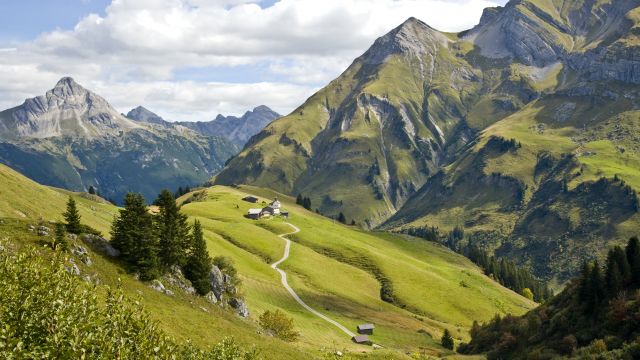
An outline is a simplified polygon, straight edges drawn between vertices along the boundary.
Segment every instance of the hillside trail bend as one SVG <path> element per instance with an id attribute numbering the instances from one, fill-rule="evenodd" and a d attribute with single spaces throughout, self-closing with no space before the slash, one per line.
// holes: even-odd
<path id="1" fill-rule="evenodd" d="M 299 228 L 289 223 L 285 223 L 290 226 L 295 230 L 292 232 L 277 235 L 285 241 L 285 247 L 283 257 L 271 265 L 273 269 L 280 273 L 281 277 L 281 283 L 293 298 L 304 308 L 311 313 L 336 327 L 344 333 L 351 337 L 357 336 L 343 325 L 332 319 L 312 308 L 303 301 L 291 287 L 288 283 L 287 278 L 287 274 L 282 269 L 278 268 L 280 264 L 288 259 L 290 253 L 291 241 L 286 236 L 292 235 L 301 232 Z"/>

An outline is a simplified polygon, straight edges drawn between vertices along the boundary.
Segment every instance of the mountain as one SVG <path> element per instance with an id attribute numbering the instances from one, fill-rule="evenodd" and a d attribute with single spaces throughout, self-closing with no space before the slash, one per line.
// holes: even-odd
<path id="1" fill-rule="evenodd" d="M 255 108 L 251 111 L 247 111 L 242 117 L 228 116 L 218 115 L 214 120 L 206 122 L 177 122 L 181 125 L 205 135 L 225 137 L 237 145 L 242 148 L 250 138 L 260 132 L 266 126 L 274 120 L 281 116 L 266 106 L 262 105 Z"/>
<path id="2" fill-rule="evenodd" d="M 22 105 L 0 112 L 0 161 L 20 171 L 27 176 L 44 184 L 75 190 L 84 190 L 92 186 L 100 191 L 105 197 L 120 200 L 127 191 L 141 192 L 150 200 L 162 189 L 202 183 L 222 168 L 226 160 L 237 152 L 237 147 L 225 139 L 218 137 L 206 137 L 184 128 L 178 129 L 135 122 L 121 115 L 103 98 L 79 85 L 69 77 L 60 80 L 46 95 L 26 100 Z"/>
<path id="3" fill-rule="evenodd" d="M 437 227 L 442 234 L 461 226 L 465 231 L 464 239 L 531 268 L 538 276 L 563 282 L 576 272 L 583 257 L 603 257 L 604 244 L 619 243 L 640 230 L 637 191 L 640 187 L 640 110 L 640 8 L 634 0 L 593 1 L 511 0 L 506 6 L 486 9 L 477 27 L 457 34 L 439 32 L 413 17 L 376 41 L 371 48 L 353 62 L 345 72 L 287 116 L 273 122 L 250 141 L 242 152 L 214 179 L 219 184 L 243 183 L 269 187 L 288 194 L 310 196 L 312 207 L 332 217 L 341 212 L 358 223 L 398 232 L 413 227 Z"/>
<path id="4" fill-rule="evenodd" d="M 156 114 L 141 106 L 131 110 L 126 117 L 135 121 L 140 122 L 159 124 L 165 126 L 182 126 L 206 136 L 214 136 L 223 137 L 229 140 L 241 148 L 245 145 L 250 138 L 259 132 L 268 124 L 281 116 L 266 106 L 262 105 L 253 109 L 253 111 L 248 111 L 241 117 L 219 115 L 213 120 L 204 122 L 200 121 L 196 122 L 168 122 Z"/>
<path id="5" fill-rule="evenodd" d="M 163 118 L 147 109 L 141 106 L 138 106 L 127 113 L 126 116 L 129 119 L 139 122 L 155 124 L 166 126 L 170 126 L 171 123 L 163 119 Z"/>

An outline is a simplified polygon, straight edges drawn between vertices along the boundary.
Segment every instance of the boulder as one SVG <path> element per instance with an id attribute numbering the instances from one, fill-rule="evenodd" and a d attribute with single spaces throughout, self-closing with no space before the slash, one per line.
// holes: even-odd
<path id="1" fill-rule="evenodd" d="M 244 300 L 240 298 L 234 297 L 229 300 L 229 305 L 236 310 L 237 313 L 241 316 L 245 318 L 249 317 L 249 310 Z"/>
<path id="2" fill-rule="evenodd" d="M 218 302 L 218 300 L 215 294 L 211 291 L 205 295 L 205 299 L 209 302 L 213 304 L 219 303 Z"/>
<path id="3" fill-rule="evenodd" d="M 163 279 L 167 281 L 170 284 L 179 288 L 188 294 L 194 294 L 195 290 L 192 285 L 190 281 L 185 277 L 180 267 L 175 265 L 170 268 L 170 273 L 163 276 Z"/>
<path id="4" fill-rule="evenodd" d="M 102 253 L 110 257 L 118 257 L 120 254 L 120 252 L 112 246 L 108 240 L 100 236 L 89 234 L 85 234 L 81 236 L 81 240 L 87 244 L 91 246 L 97 251 Z"/>
<path id="5" fill-rule="evenodd" d="M 209 275 L 209 282 L 211 286 L 213 292 L 218 300 L 218 301 L 222 301 L 222 296 L 225 290 L 225 279 L 224 275 L 218 267 L 214 265 L 212 265 Z"/>
<path id="6" fill-rule="evenodd" d="M 163 284 L 163 283 L 156 279 L 157 280 L 153 280 L 149 286 L 150 287 L 155 290 L 159 292 L 164 293 L 168 295 L 173 295 L 173 292 L 170 290 L 165 288 L 165 287 Z"/>

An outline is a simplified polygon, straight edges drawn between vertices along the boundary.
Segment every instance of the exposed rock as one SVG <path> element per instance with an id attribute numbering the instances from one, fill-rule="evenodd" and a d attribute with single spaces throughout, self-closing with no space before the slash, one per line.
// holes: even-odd
<path id="1" fill-rule="evenodd" d="M 159 292 L 163 293 L 170 296 L 173 295 L 173 292 L 165 287 L 162 282 L 156 279 L 157 280 L 153 280 L 149 286 L 150 287 L 155 290 Z"/>
<path id="2" fill-rule="evenodd" d="M 209 282 L 211 286 L 213 292 L 218 300 L 221 301 L 223 294 L 225 290 L 225 280 L 224 275 L 218 267 L 214 265 L 212 265 L 209 275 Z"/>
<path id="3" fill-rule="evenodd" d="M 249 316 L 249 310 L 244 300 L 240 298 L 234 297 L 229 300 L 229 305 L 236 310 L 236 311 L 240 316 L 245 317 L 245 318 Z"/>
<path id="4" fill-rule="evenodd" d="M 218 299 L 216 295 L 211 291 L 205 295 L 205 299 L 209 302 L 213 304 L 214 304 L 218 303 Z"/>
<path id="5" fill-rule="evenodd" d="M 87 249 L 81 246 L 75 245 L 72 248 L 71 252 L 75 255 L 79 257 L 80 259 L 85 265 L 90 266 L 92 265 L 92 261 L 89 256 Z"/>
<path id="6" fill-rule="evenodd" d="M 79 267 L 71 260 L 70 259 L 70 263 L 67 267 L 65 264 L 64 268 L 66 271 L 73 275 L 80 276 L 81 273 Z"/>
<path id="7" fill-rule="evenodd" d="M 95 235 L 90 234 L 86 234 L 81 237 L 82 241 L 89 245 L 95 250 L 104 254 L 110 257 L 118 257 L 120 254 L 120 252 L 112 246 L 108 240 L 102 237 Z"/>
<path id="8" fill-rule="evenodd" d="M 68 239 L 72 241 L 73 241 L 77 240 L 78 236 L 76 234 L 68 233 L 67 236 Z"/>
<path id="9" fill-rule="evenodd" d="M 173 265 L 170 270 L 170 273 L 163 276 L 163 279 L 170 284 L 179 288 L 188 294 L 194 294 L 195 290 L 192 285 L 190 281 L 186 279 L 182 271 L 179 266 Z"/>

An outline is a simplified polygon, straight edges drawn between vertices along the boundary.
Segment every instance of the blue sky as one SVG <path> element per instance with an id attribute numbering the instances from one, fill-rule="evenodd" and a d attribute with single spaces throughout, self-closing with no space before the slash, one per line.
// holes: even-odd
<path id="1" fill-rule="evenodd" d="M 504 0 L 153 0 L 79 0 L 2 0 L 0 7 L 0 109 L 18 105 L 26 98 L 44 94 L 61 76 L 71 76 L 86 87 L 102 95 L 120 111 L 125 112 L 138 105 L 142 105 L 170 120 L 209 120 L 219 113 L 237 115 L 262 103 L 282 113 L 288 113 L 318 89 L 338 75 L 375 40 L 409 17 L 414 16 L 441 30 L 460 31 L 475 25 L 485 7 L 505 4 Z"/>

